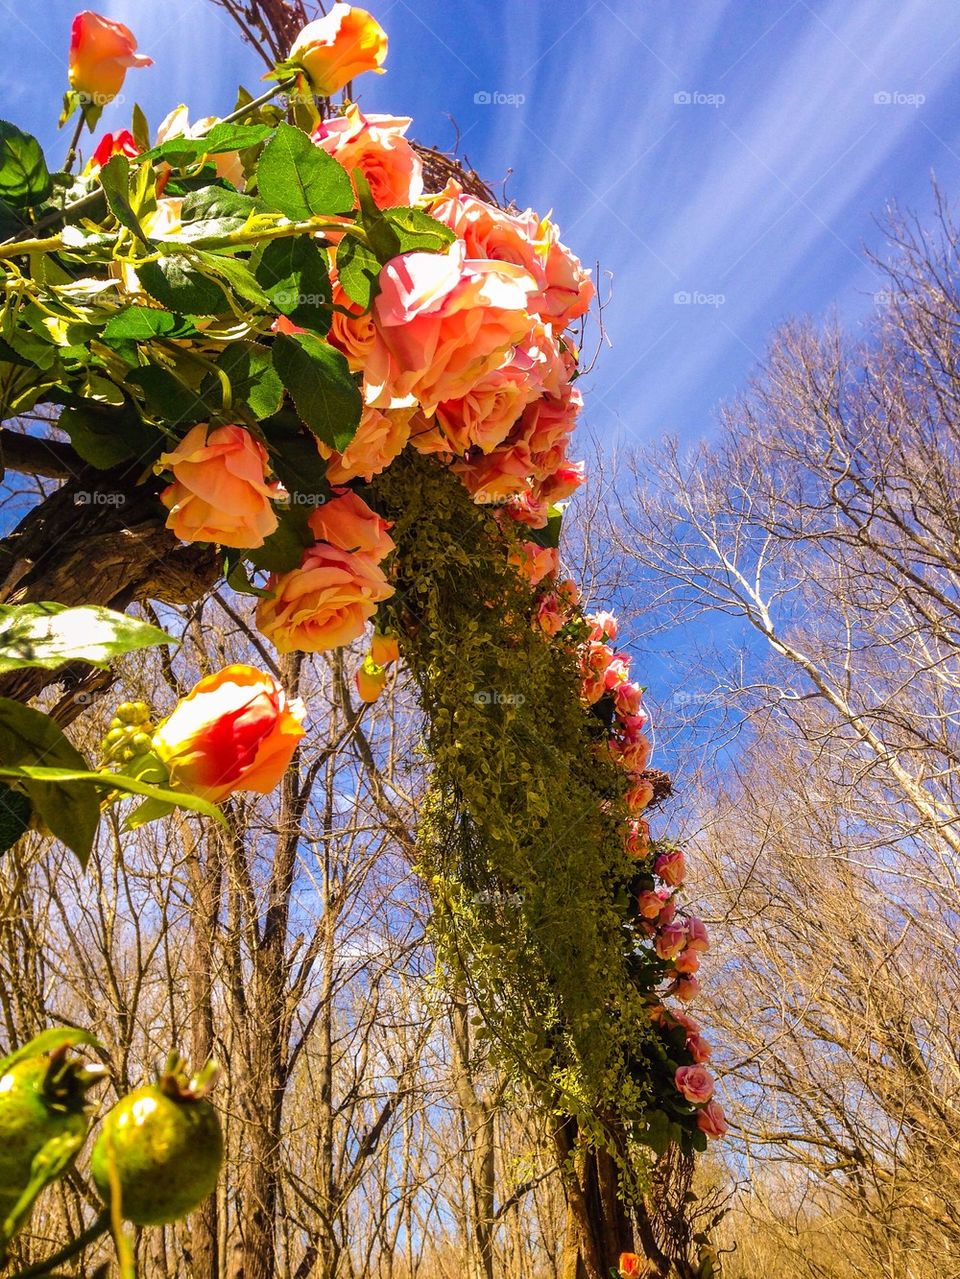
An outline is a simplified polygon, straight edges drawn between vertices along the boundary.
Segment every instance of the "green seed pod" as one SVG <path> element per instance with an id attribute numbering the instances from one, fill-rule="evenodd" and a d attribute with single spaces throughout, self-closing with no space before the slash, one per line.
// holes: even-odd
<path id="1" fill-rule="evenodd" d="M 94 1181 L 105 1204 L 111 1204 L 115 1188 L 119 1195 L 121 1217 L 137 1225 L 159 1225 L 181 1219 L 198 1207 L 215 1189 L 223 1157 L 223 1141 L 219 1118 L 205 1095 L 215 1079 L 216 1069 L 212 1064 L 189 1080 L 183 1060 L 173 1054 L 157 1083 L 141 1087 L 121 1099 L 105 1117 L 92 1152 L 91 1169 Z"/>

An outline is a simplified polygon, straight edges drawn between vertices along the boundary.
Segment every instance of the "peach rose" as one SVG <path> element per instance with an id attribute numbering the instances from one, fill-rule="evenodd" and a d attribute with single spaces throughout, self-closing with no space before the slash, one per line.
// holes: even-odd
<path id="1" fill-rule="evenodd" d="M 695 974 L 698 970 L 700 966 L 700 958 L 697 951 L 687 948 L 675 957 L 674 964 L 675 968 L 678 973 L 688 976 Z"/>
<path id="2" fill-rule="evenodd" d="M 625 1252 L 620 1254 L 619 1263 L 619 1269 L 620 1279 L 641 1279 L 646 1269 L 645 1263 L 639 1255 Z"/>
<path id="3" fill-rule="evenodd" d="M 90 11 L 82 11 L 73 18 L 69 59 L 69 81 L 71 86 L 83 100 L 102 107 L 115 98 L 122 87 L 127 69 L 133 67 L 146 67 L 152 65 L 152 59 L 136 53 L 137 42 L 131 31 L 122 23 L 110 20 Z"/>
<path id="4" fill-rule="evenodd" d="M 536 400 L 525 410 L 521 425 L 521 434 L 534 456 L 545 456 L 558 447 L 565 451 L 567 443 L 576 425 L 576 421 L 583 404 L 582 393 L 573 385 L 564 386 L 558 395 L 545 395 Z"/>
<path id="5" fill-rule="evenodd" d="M 165 526 L 186 542 L 212 542 L 235 548 L 254 548 L 262 545 L 266 537 L 276 530 L 278 521 L 271 503 L 285 495 L 280 485 L 266 480 L 268 458 L 265 449 L 250 433 L 240 426 L 230 425 L 212 429 L 202 424 L 191 429 L 174 451 L 160 455 L 154 470 L 172 470 L 175 479 L 159 496 L 170 512 Z"/>
<path id="6" fill-rule="evenodd" d="M 305 712 L 300 699 L 288 700 L 281 685 L 270 675 L 238 663 L 200 680 L 153 735 L 153 748 L 168 768 L 171 787 L 199 795 L 215 802 L 240 789 L 266 794 L 278 784 L 304 732 L 301 722 Z"/>
<path id="7" fill-rule="evenodd" d="M 656 920 L 661 917 L 670 898 L 661 890 L 642 890 L 638 896 L 638 909 L 642 918 L 649 920 Z"/>
<path id="8" fill-rule="evenodd" d="M 636 738 L 624 741 L 611 740 L 610 745 L 617 763 L 628 772 L 635 774 L 640 774 L 648 767 L 652 752 L 651 742 L 641 735 Z"/>
<path id="9" fill-rule="evenodd" d="M 645 779 L 633 782 L 626 792 L 625 799 L 628 810 L 634 814 L 644 811 L 652 801 L 655 793 L 652 783 Z"/>
<path id="10" fill-rule="evenodd" d="M 345 551 L 368 553 L 377 564 L 395 549 L 395 544 L 386 531 L 392 526 L 376 513 L 354 492 L 346 490 L 313 511 L 308 522 L 309 528 L 317 539 Z"/>
<path id="11" fill-rule="evenodd" d="M 531 541 L 525 541 L 509 554 L 509 562 L 517 568 L 519 572 L 529 580 L 532 586 L 536 586 L 546 577 L 555 575 L 559 566 L 559 556 L 556 548 L 542 547 Z"/>
<path id="12" fill-rule="evenodd" d="M 379 666 L 387 667 L 399 660 L 400 654 L 398 640 L 396 636 L 378 631 L 375 631 L 372 639 L 370 655 L 372 661 Z"/>
<path id="13" fill-rule="evenodd" d="M 380 289 L 373 310 L 377 339 L 371 348 L 365 370 L 368 402 L 380 407 L 391 400 L 414 396 L 429 417 L 440 403 L 465 397 L 484 375 L 501 365 L 507 352 L 530 331 L 527 303 L 535 282 L 523 270 L 510 264 L 467 261 L 462 244 L 456 242 L 443 253 L 412 252 L 397 257 L 381 268 Z"/>
<path id="14" fill-rule="evenodd" d="M 578 260 L 560 241 L 557 227 L 547 218 L 541 219 L 530 209 L 518 214 L 507 213 L 481 199 L 466 194 L 456 181 L 451 180 L 430 207 L 431 214 L 453 230 L 466 246 L 468 257 L 505 262 L 520 266 L 534 278 L 538 287 L 530 307 L 559 330 L 586 312 L 594 294 L 594 285 Z"/>
<path id="15" fill-rule="evenodd" d="M 352 314 L 356 305 L 344 292 L 336 276 L 331 274 L 333 309 L 330 329 L 326 339 L 345 355 L 352 372 L 363 372 L 376 338 L 372 313 Z M 343 315 L 342 310 L 350 311 L 351 315 Z"/>
<path id="16" fill-rule="evenodd" d="M 712 1075 L 702 1064 L 677 1068 L 674 1076 L 676 1089 L 681 1092 L 685 1099 L 693 1104 L 700 1105 L 707 1103 L 712 1097 L 714 1089 L 714 1080 Z"/>
<path id="17" fill-rule="evenodd" d="M 634 682 L 626 680 L 618 684 L 614 690 L 614 704 L 617 715 L 631 721 L 639 717 L 642 722 L 646 722 L 646 715 L 641 715 L 642 688 Z"/>
<path id="18" fill-rule="evenodd" d="M 626 850 L 631 856 L 638 857 L 644 856 L 649 852 L 650 840 L 649 826 L 647 822 L 641 819 L 630 819 L 627 824 L 628 831 L 625 841 Z"/>
<path id="19" fill-rule="evenodd" d="M 658 857 L 654 867 L 655 874 L 665 883 L 673 887 L 677 887 L 683 883 L 685 876 L 685 861 L 684 854 L 679 850 L 673 850 Z"/>
<path id="20" fill-rule="evenodd" d="M 529 487 L 530 459 L 525 446 L 507 444 L 486 454 L 479 454 L 466 461 L 456 461 L 451 468 L 459 477 L 478 504 L 500 504 L 523 492 Z"/>
<path id="21" fill-rule="evenodd" d="M 387 51 L 387 36 L 381 27 L 366 10 L 337 2 L 327 15 L 307 24 L 298 35 L 290 51 L 287 61 L 301 69 L 307 77 L 314 93 L 321 97 L 329 97 L 358 75 L 369 70 L 380 73 Z"/>
<path id="22" fill-rule="evenodd" d="M 543 500 L 553 505 L 567 500 L 586 480 L 585 463 L 565 461 L 550 474 L 541 479 L 541 495 Z"/>
<path id="23" fill-rule="evenodd" d="M 565 614 L 561 609 L 556 595 L 551 593 L 544 596 L 540 599 L 535 616 L 535 624 L 546 635 L 551 638 L 557 635 L 566 623 L 567 619 Z"/>
<path id="24" fill-rule="evenodd" d="M 718 1102 L 711 1100 L 697 1113 L 697 1125 L 700 1131 L 712 1138 L 721 1138 L 727 1133 L 728 1127 L 723 1110 Z"/>
<path id="25" fill-rule="evenodd" d="M 318 447 L 322 456 L 328 458 L 327 477 L 334 484 L 342 484 L 351 479 L 361 477 L 369 483 L 375 475 L 386 469 L 404 449 L 410 437 L 411 423 L 415 408 L 381 410 L 365 407 L 355 434 L 344 453 L 338 454 L 318 440 Z"/>
<path id="26" fill-rule="evenodd" d="M 700 991 L 700 985 L 696 977 L 690 976 L 681 976 L 672 984 L 670 991 L 683 1002 L 689 1002 L 696 998 Z"/>
<path id="27" fill-rule="evenodd" d="M 282 653 L 291 651 L 318 652 L 342 647 L 361 635 L 380 603 L 395 592 L 371 554 L 350 552 L 322 542 L 306 549 L 299 568 L 284 573 L 270 575 L 267 585 L 273 596 L 259 600 L 256 613 L 256 626 Z"/>
<path id="28" fill-rule="evenodd" d="M 313 142 L 335 158 L 352 177 L 354 170 L 359 169 L 369 184 L 374 201 L 381 208 L 414 205 L 423 193 L 423 173 L 421 159 L 405 136 L 411 119 L 381 115 L 365 116 L 356 105 L 350 103 L 344 115 L 321 121 L 312 135 Z"/>
<path id="29" fill-rule="evenodd" d="M 710 945 L 708 932 L 702 920 L 691 916 L 686 920 L 689 938 L 688 945 L 689 949 L 705 952 L 709 950 Z"/>
<path id="30" fill-rule="evenodd" d="M 618 624 L 616 617 L 611 612 L 602 611 L 587 616 L 586 620 L 589 626 L 588 640 L 595 642 L 612 642 L 617 638 Z"/>

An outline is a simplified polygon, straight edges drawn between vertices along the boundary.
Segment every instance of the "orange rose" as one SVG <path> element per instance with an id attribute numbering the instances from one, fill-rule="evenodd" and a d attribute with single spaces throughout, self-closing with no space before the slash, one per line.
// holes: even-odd
<path id="1" fill-rule="evenodd" d="M 318 446 L 322 456 L 329 458 L 327 477 L 335 485 L 360 476 L 368 482 L 387 467 L 402 451 L 410 436 L 410 423 L 416 409 L 412 408 L 384 410 L 365 408 L 353 439 L 343 454 L 338 454 L 318 440 Z"/>
<path id="2" fill-rule="evenodd" d="M 413 205 L 423 193 L 422 162 L 405 135 L 411 119 L 377 115 L 364 116 L 355 104 L 350 104 L 344 115 L 322 121 L 311 136 L 315 143 L 338 161 L 351 177 L 355 169 L 359 169 L 368 183 L 375 203 L 381 208 Z"/>
<path id="3" fill-rule="evenodd" d="M 634 1253 L 621 1253 L 619 1261 L 619 1270 L 621 1279 L 639 1279 L 643 1274 L 646 1267 L 641 1257 Z"/>
<path id="4" fill-rule="evenodd" d="M 83 11 L 75 16 L 72 26 L 69 62 L 69 83 L 81 98 L 101 107 L 114 99 L 122 87 L 127 69 L 131 67 L 144 67 L 152 65 L 152 59 L 136 53 L 137 43 L 132 33 L 124 24 L 110 20 L 90 11 Z"/>
<path id="5" fill-rule="evenodd" d="M 399 660 L 400 653 L 398 640 L 396 636 L 387 634 L 379 631 L 375 631 L 371 646 L 370 657 L 375 664 L 385 667 L 390 665 Z"/>
<path id="6" fill-rule="evenodd" d="M 304 732 L 301 722 L 305 712 L 300 698 L 288 701 L 281 685 L 271 676 L 248 665 L 232 665 L 200 681 L 153 735 L 154 750 L 167 766 L 172 787 L 196 794 L 215 802 L 240 789 L 266 794 L 278 784 Z"/>
<path id="7" fill-rule="evenodd" d="M 270 577 L 267 585 L 273 596 L 260 600 L 256 613 L 257 628 L 282 652 L 298 651 L 317 652 L 338 648 L 359 637 L 381 601 L 395 593 L 370 553 L 354 553 L 320 542 L 306 550 L 298 569 Z"/>
<path id="8" fill-rule="evenodd" d="M 166 526 L 183 540 L 189 542 L 213 542 L 235 548 L 253 548 L 261 546 L 267 536 L 277 529 L 278 520 L 270 502 L 284 496 L 280 484 L 267 482 L 265 475 L 268 460 L 265 448 L 241 426 L 229 425 L 210 430 L 202 423 L 191 430 L 174 451 L 161 455 L 154 468 L 172 470 L 175 481 L 160 494 L 161 500 L 170 511 Z"/>
<path id="9" fill-rule="evenodd" d="M 367 71 L 380 72 L 388 50 L 386 33 L 367 11 L 344 3 L 335 3 L 328 15 L 307 24 L 296 38 L 287 60 L 305 72 L 315 95 L 328 98 L 358 75 Z"/>
<path id="10" fill-rule="evenodd" d="M 391 525 L 379 516 L 356 494 L 348 490 L 314 510 L 307 523 L 316 538 L 342 550 L 365 552 L 370 554 L 376 564 L 396 548 L 386 531 Z"/>

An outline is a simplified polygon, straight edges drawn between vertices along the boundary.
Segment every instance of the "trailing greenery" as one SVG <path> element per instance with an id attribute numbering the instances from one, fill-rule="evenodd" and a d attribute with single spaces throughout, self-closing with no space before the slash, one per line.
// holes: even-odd
<path id="1" fill-rule="evenodd" d="M 401 634 L 401 650 L 419 688 L 434 782 L 418 830 L 421 866 L 435 906 L 434 933 L 439 961 L 472 991 L 497 1057 L 557 1112 L 575 1116 L 581 1129 L 607 1143 L 599 1116 L 640 1117 L 648 1107 L 649 1085 L 636 1066 L 652 1033 L 635 973 L 634 941 L 627 927 L 635 865 L 624 855 L 624 777 L 603 750 L 606 728 L 579 700 L 580 676 L 571 646 L 547 641 L 530 623 L 532 593 L 507 561 L 509 535 L 442 465 L 407 455 L 376 481 L 374 499 L 395 524 L 391 534 L 397 542 L 397 595 L 383 611 Z"/>

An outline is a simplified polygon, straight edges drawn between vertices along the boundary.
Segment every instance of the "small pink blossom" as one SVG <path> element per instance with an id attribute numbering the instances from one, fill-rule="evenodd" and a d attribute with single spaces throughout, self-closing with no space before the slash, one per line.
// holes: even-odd
<path id="1" fill-rule="evenodd" d="M 686 1100 L 693 1104 L 700 1105 L 709 1102 L 713 1094 L 714 1088 L 714 1080 L 712 1075 L 702 1064 L 677 1068 L 675 1075 L 675 1084 Z"/>

